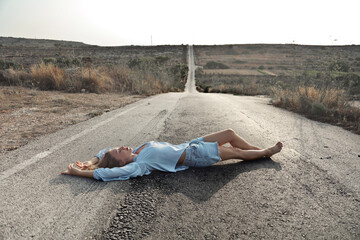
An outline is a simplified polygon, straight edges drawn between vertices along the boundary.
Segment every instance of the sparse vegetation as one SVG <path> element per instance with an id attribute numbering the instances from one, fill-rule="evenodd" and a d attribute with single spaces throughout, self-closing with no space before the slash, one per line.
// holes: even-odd
<path id="1" fill-rule="evenodd" d="M 360 109 L 352 106 L 349 103 L 344 90 L 334 89 L 335 88 L 327 89 L 320 89 L 313 87 L 307 87 L 303 86 L 292 90 L 288 89 L 286 90 L 274 87 L 273 92 L 274 100 L 271 102 L 276 106 L 281 107 L 304 115 L 315 120 L 327 122 L 338 125 L 342 125 L 346 128 L 355 132 L 360 133 Z"/>
<path id="2" fill-rule="evenodd" d="M 44 134 L 50 133 L 87 119 L 94 117 L 136 101 L 148 95 L 171 91 L 182 91 L 187 77 L 187 67 L 186 62 L 187 46 L 135 46 L 113 47 L 101 47 L 72 42 L 32 39 L 6 38 L 0 36 L 0 88 L 1 116 L 3 120 L 0 137 L 1 144 L 0 153 L 13 150 Z M 127 65 L 133 59 L 140 64 L 131 68 Z M 144 59 L 149 60 L 145 65 Z M 54 91 L 40 91 L 42 90 L 56 90 Z"/>
<path id="3" fill-rule="evenodd" d="M 241 60 L 234 60 L 233 63 L 239 64 L 243 64 L 247 63 L 247 61 Z"/>
<path id="4" fill-rule="evenodd" d="M 331 62 L 329 66 L 329 70 L 331 71 L 344 72 L 349 72 L 350 68 L 350 67 L 349 63 L 348 63 L 344 61 L 333 61 L 335 62 Z"/>
<path id="5" fill-rule="evenodd" d="M 80 92 L 81 89 L 85 89 L 86 91 L 96 93 L 115 92 L 150 95 L 160 93 L 171 91 L 183 91 L 187 74 L 187 66 L 183 64 L 179 64 L 167 66 L 158 66 L 164 62 L 164 58 L 141 58 L 131 60 L 127 63 L 131 68 L 120 65 L 115 65 L 92 67 L 89 65 L 83 68 L 63 69 L 53 64 L 54 61 L 48 59 L 47 63 L 43 62 L 39 64 L 32 66 L 29 74 L 22 70 L 18 71 L 11 68 L 0 72 L 0 83 L 7 85 L 11 85 L 32 87 L 36 87 L 42 90 L 57 90 L 69 92 Z"/>
<path id="6" fill-rule="evenodd" d="M 80 58 L 69 58 L 65 57 L 59 58 L 61 57 L 56 58 L 52 57 L 53 58 L 46 58 L 42 59 L 45 64 L 52 64 L 60 68 L 66 68 L 73 67 L 77 67 L 82 65 L 82 62 Z"/>
<path id="7" fill-rule="evenodd" d="M 229 66 L 226 65 L 222 63 L 213 61 L 210 61 L 208 62 L 204 65 L 205 70 L 206 69 L 229 69 Z"/>
<path id="8" fill-rule="evenodd" d="M 3 70 L 11 68 L 16 69 L 20 68 L 20 65 L 10 61 L 2 60 L 0 58 L 0 70 Z"/>
<path id="9" fill-rule="evenodd" d="M 205 67 L 209 61 L 225 64 L 235 71 L 223 70 L 213 71 L 198 69 L 196 75 L 197 87 L 199 91 L 237 94 L 242 95 L 265 95 L 272 96 L 274 105 L 305 115 L 310 118 L 339 125 L 360 134 L 360 119 L 359 108 L 352 107 L 351 100 L 360 100 L 360 64 L 358 64 L 360 52 L 360 46 L 329 47 L 325 46 L 277 45 L 255 45 L 233 45 L 231 49 L 239 53 L 238 55 L 227 54 L 228 46 L 218 46 L 214 47 L 208 46 L 198 46 L 194 48 L 197 59 L 197 65 Z M 232 72 L 231 76 L 226 72 Z"/>
<path id="10" fill-rule="evenodd" d="M 187 75 L 187 67 L 184 61 L 186 58 L 186 46 L 164 47 L 160 46 L 156 47 L 133 47 L 106 48 L 96 47 L 79 44 L 46 40 L 35 40 L 4 38 L 0 38 L 0 41 L 8 41 L 13 42 L 14 49 L 19 46 L 19 42 L 31 44 L 38 41 L 38 54 L 42 57 L 39 63 L 28 64 L 29 58 L 21 58 L 27 54 L 22 55 L 19 53 L 16 59 L 21 59 L 18 63 L 7 60 L 0 60 L 0 84 L 5 85 L 12 85 L 36 88 L 43 90 L 58 90 L 68 92 L 80 92 L 83 88 L 87 92 L 101 93 L 112 92 L 149 95 L 171 91 L 183 91 Z M 78 53 L 86 53 L 89 47 L 91 54 L 87 54 L 83 55 Z M 175 51 L 177 55 L 168 55 L 170 51 Z M 41 44 L 43 42 L 47 49 L 44 52 Z M 34 56 L 35 52 L 30 52 L 26 55 Z M 162 51 L 166 52 L 166 55 L 158 55 Z M 21 51 L 28 51 L 29 49 L 25 47 Z M 118 50 L 123 51 L 114 55 Z M 48 54 L 52 52 L 52 56 Z M 12 49 L 5 49 L 9 51 Z"/>

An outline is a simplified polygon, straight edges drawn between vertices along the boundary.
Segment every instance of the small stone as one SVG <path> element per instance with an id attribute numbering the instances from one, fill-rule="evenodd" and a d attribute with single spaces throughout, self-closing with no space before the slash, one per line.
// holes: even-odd
<path id="1" fill-rule="evenodd" d="M 325 145 L 324 148 L 329 148 L 329 147 Z"/>

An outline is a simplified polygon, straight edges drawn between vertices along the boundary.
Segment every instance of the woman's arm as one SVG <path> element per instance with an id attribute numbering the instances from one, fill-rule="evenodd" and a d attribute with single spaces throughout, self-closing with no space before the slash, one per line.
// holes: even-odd
<path id="1" fill-rule="evenodd" d="M 61 172 L 61 174 L 68 175 L 72 175 L 76 176 L 83 177 L 93 178 L 94 176 L 94 170 L 82 170 L 75 168 L 74 169 L 74 164 L 69 164 L 68 167 L 69 168 L 65 171 Z"/>
<path id="2" fill-rule="evenodd" d="M 134 178 L 140 176 L 147 175 L 151 173 L 151 171 L 147 169 L 145 164 L 141 164 L 134 162 L 132 162 L 122 167 L 106 168 L 99 168 L 94 171 L 93 174 L 94 179 L 105 181 L 122 180 L 126 180 L 130 178 Z"/>

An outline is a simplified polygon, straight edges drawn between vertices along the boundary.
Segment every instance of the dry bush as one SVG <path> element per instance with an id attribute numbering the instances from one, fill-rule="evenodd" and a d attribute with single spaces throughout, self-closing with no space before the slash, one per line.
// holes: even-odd
<path id="1" fill-rule="evenodd" d="M 46 65 L 43 61 L 41 64 L 35 65 L 31 68 L 31 74 L 38 86 L 41 90 L 64 90 L 64 81 L 65 75 L 63 70 L 51 64 Z"/>
<path id="2" fill-rule="evenodd" d="M 67 69 L 65 70 L 65 74 L 66 78 L 64 80 L 64 91 L 72 93 L 77 93 L 81 91 L 82 87 L 82 81 L 81 77 L 82 75 L 81 71 L 82 71 L 80 67 L 78 68 L 73 68 Z"/>
<path id="3" fill-rule="evenodd" d="M 81 74 L 81 80 L 82 78 L 81 84 L 82 88 L 90 92 L 96 93 L 100 93 L 109 92 L 113 91 L 114 83 L 113 79 L 109 76 L 106 68 L 104 67 L 97 67 L 99 68 L 94 68 L 82 69 Z"/>
<path id="4" fill-rule="evenodd" d="M 228 93 L 238 95 L 260 95 L 264 93 L 261 90 L 261 86 L 253 82 L 250 82 L 250 83 L 243 84 L 245 83 L 237 84 L 232 84 L 230 85 L 222 84 L 212 87 L 214 86 L 209 86 L 201 87 L 203 86 L 198 86 L 200 91 L 202 91 L 212 93 Z"/>
<path id="5" fill-rule="evenodd" d="M 131 92 L 133 89 L 134 82 L 132 80 L 132 74 L 133 74 L 131 69 L 123 66 L 110 66 L 112 67 L 108 67 L 107 72 L 109 76 L 110 77 L 111 77 L 114 83 L 114 87 L 117 92 Z"/>
<path id="6" fill-rule="evenodd" d="M 127 67 L 121 66 L 105 66 L 107 67 L 102 67 L 87 69 L 83 69 L 81 72 L 81 76 L 76 78 L 75 81 L 79 81 L 79 78 L 81 78 L 81 88 L 85 89 L 90 92 L 100 93 L 107 92 L 128 92 L 134 94 L 139 94 L 150 95 L 167 92 L 171 89 L 169 81 L 164 81 L 161 74 L 150 71 L 140 71 L 137 69 L 131 69 Z"/>
<path id="7" fill-rule="evenodd" d="M 334 89 L 318 89 L 314 87 L 306 87 L 302 86 L 304 87 L 299 87 L 294 90 L 289 89 L 275 88 L 277 87 L 272 88 L 273 95 L 276 99 L 274 100 L 274 104 L 283 106 L 299 112 L 309 112 L 315 103 L 317 108 L 321 105 L 328 109 L 335 109 L 345 107 L 348 103 L 346 95 L 344 90 Z"/>
<path id="8" fill-rule="evenodd" d="M 28 87 L 32 86 L 31 75 L 25 71 L 23 70 L 15 70 L 11 68 L 10 68 L 3 71 L 2 70 L 1 82 L 2 82 L 7 85 L 24 86 Z"/>
<path id="9" fill-rule="evenodd" d="M 63 70 L 51 63 L 45 64 L 43 61 L 41 64 L 33 65 L 29 74 L 23 71 L 16 71 L 12 69 L 1 70 L 0 75 L 0 82 L 5 85 L 17 85 L 29 87 L 37 87 L 41 90 L 57 90 L 69 92 L 79 92 L 83 89 L 88 92 L 98 93 L 115 92 L 150 95 L 172 91 L 181 91 L 184 84 L 181 80 L 186 77 L 183 73 L 184 69 L 182 65 L 176 65 L 175 67 L 167 69 L 159 69 L 156 64 L 148 64 L 143 68 L 136 68 L 132 69 L 128 67 L 118 65 L 82 68 L 80 67 L 70 68 Z"/>
<path id="10" fill-rule="evenodd" d="M 133 85 L 132 89 L 132 93 L 138 94 L 151 95 L 155 94 L 169 92 L 170 88 L 165 82 L 160 80 L 156 78 L 153 74 L 149 73 L 134 72 L 132 76 Z"/>
<path id="11" fill-rule="evenodd" d="M 360 133 L 360 109 L 349 105 L 346 94 L 344 90 L 334 89 L 326 88 L 328 89 L 320 89 L 313 87 L 300 87 L 296 90 L 284 89 L 274 87 L 272 90 L 274 98 L 273 103 L 276 106 L 282 107 L 296 112 L 304 114 L 309 117 L 317 120 L 331 123 L 342 126 L 357 133 Z"/>
<path id="12" fill-rule="evenodd" d="M 337 108 L 344 107 L 347 103 L 347 99 L 344 90 L 334 89 L 317 89 L 314 87 L 299 87 L 297 93 L 298 97 L 303 96 L 304 96 L 309 99 L 310 102 L 318 102 L 323 104 L 328 108 Z"/>

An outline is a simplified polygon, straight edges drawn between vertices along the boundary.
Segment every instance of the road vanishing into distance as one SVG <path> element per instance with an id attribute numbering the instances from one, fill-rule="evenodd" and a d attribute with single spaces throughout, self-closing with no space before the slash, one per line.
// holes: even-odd
<path id="1" fill-rule="evenodd" d="M 185 92 L 156 95 L 40 138 L 18 149 L 1 156 L 0 167 L 0 239 L 360 239 L 360 136 L 337 127 L 307 119 L 299 115 L 269 105 L 269 98 L 198 93 L 195 88 L 193 47 L 189 46 L 189 77 Z M 281 140 L 284 145 L 283 152 L 270 158 L 249 162 L 232 160 L 202 169 L 191 169 L 175 173 L 154 172 L 150 175 L 126 181 L 104 182 L 89 179 L 60 175 L 70 162 L 90 160 L 99 150 L 109 146 L 137 146 L 149 140 L 165 141 L 177 144 L 209 133 L 231 128 L 248 141 L 260 147 L 268 147 Z"/>

